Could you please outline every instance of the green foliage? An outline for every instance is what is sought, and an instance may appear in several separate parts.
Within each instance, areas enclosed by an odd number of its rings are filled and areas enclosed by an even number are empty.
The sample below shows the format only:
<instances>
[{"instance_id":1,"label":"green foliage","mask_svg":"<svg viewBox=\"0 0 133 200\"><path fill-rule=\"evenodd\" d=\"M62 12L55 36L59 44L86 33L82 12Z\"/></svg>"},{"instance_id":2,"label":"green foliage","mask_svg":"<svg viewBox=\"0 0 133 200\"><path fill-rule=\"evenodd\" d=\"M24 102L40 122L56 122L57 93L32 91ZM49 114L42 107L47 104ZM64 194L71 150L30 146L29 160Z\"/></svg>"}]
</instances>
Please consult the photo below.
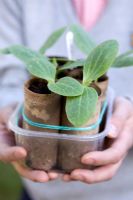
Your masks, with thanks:
<instances>
[{"instance_id":1,"label":"green foliage","mask_svg":"<svg viewBox=\"0 0 133 200\"><path fill-rule=\"evenodd\" d=\"M65 31L66 29L66 27L62 27L64 28L61 28L52 33L45 42L42 46L39 51L41 54L44 54L46 51L48 49L54 45L59 39Z\"/></svg>"},{"instance_id":2,"label":"green foliage","mask_svg":"<svg viewBox=\"0 0 133 200\"><path fill-rule=\"evenodd\" d=\"M125 57L121 58L119 60L119 58L114 61L116 62L114 62L112 67L119 68L133 66L133 57Z\"/></svg>"},{"instance_id":3,"label":"green foliage","mask_svg":"<svg viewBox=\"0 0 133 200\"><path fill-rule=\"evenodd\" d=\"M20 197L22 190L22 185L21 180L19 176L16 171L15 171L11 165L7 164L1 162L0 165L0 200L16 200L20 199Z\"/></svg>"},{"instance_id":4,"label":"green foliage","mask_svg":"<svg viewBox=\"0 0 133 200\"><path fill-rule=\"evenodd\" d=\"M55 83L49 83L48 86L49 90L51 90L53 92L63 96L77 96L82 94L84 89L84 87L76 80L70 77L65 77L60 79Z\"/></svg>"},{"instance_id":5,"label":"green foliage","mask_svg":"<svg viewBox=\"0 0 133 200\"><path fill-rule=\"evenodd\" d=\"M9 54L11 53L9 52L8 48L3 48L5 49L0 49L0 55Z\"/></svg>"},{"instance_id":6,"label":"green foliage","mask_svg":"<svg viewBox=\"0 0 133 200\"><path fill-rule=\"evenodd\" d=\"M26 64L26 67L29 72L33 75L40 78L46 79L47 81L54 82L56 73L56 69L54 65L50 62L49 63L48 59L39 53L32 50L23 46L19 45L14 45L16 46L12 46L8 48L7 47L7 52L11 52L9 53L12 54L17 58Z\"/></svg>"},{"instance_id":7,"label":"green foliage","mask_svg":"<svg viewBox=\"0 0 133 200\"><path fill-rule=\"evenodd\" d=\"M84 60L70 61L69 61L58 69L59 72L62 71L69 69L73 69L79 67L83 67L84 63L85 65L85 60L83 59Z\"/></svg>"},{"instance_id":8,"label":"green foliage","mask_svg":"<svg viewBox=\"0 0 133 200\"><path fill-rule=\"evenodd\" d=\"M96 80L106 72L110 67L114 61L118 52L118 43L114 40L109 40L104 42L99 45L91 52L86 60L83 70L83 83L86 85L90 84L93 80Z\"/></svg>"},{"instance_id":9,"label":"green foliage","mask_svg":"<svg viewBox=\"0 0 133 200\"><path fill-rule=\"evenodd\" d=\"M93 50L96 45L95 44L92 39L91 39L89 35L81 26L77 25L72 25L71 24L70 29L73 33L74 35L74 39L75 43L80 50L87 55Z\"/></svg>"},{"instance_id":10,"label":"green foliage","mask_svg":"<svg viewBox=\"0 0 133 200\"><path fill-rule=\"evenodd\" d=\"M125 51L127 52L120 54L122 55L117 56L120 58L121 57L126 57L132 54L133 54L133 50L128 50L130 51Z\"/></svg>"},{"instance_id":11,"label":"green foliage","mask_svg":"<svg viewBox=\"0 0 133 200\"><path fill-rule=\"evenodd\" d=\"M94 113L96 108L96 104L98 99L98 95L95 89L94 89L90 87L85 87L84 90L83 94L79 96L75 97L67 97L66 106L66 110L67 116L69 120L74 126L78 127L83 125L87 123L87 121L91 118Z\"/></svg>"},{"instance_id":12,"label":"green foliage","mask_svg":"<svg viewBox=\"0 0 133 200\"><path fill-rule=\"evenodd\" d=\"M108 69L112 66L116 67L131 66L133 65L133 56L132 58L133 50L129 51L117 57L118 49L118 45L117 41L113 40L109 40L104 42L97 46L94 43L91 39L89 35L81 26L75 25L70 25L69 30L73 32L74 36L74 40L76 45L81 51L87 55L87 59L72 61L65 58L48 58L43 55L47 49L53 46L59 39L65 31L66 27L57 30L50 35L46 41L41 47L39 52L34 51L30 49L20 45L11 46L11 47L0 50L0 55L7 54L12 54L21 61L25 63L27 70L33 75L40 78L47 80L49 90L60 95L67 97L66 106L66 111L68 119L73 125L78 127L86 124L87 122L92 116L95 111L98 98L97 90L89 86L93 82L91 81L95 81L108 71ZM77 68L75 67L83 67L83 80L82 84L75 79L70 77L64 77L58 80L57 79L56 75L64 70ZM67 63L62 66L59 66L59 61L62 61L62 63Z\"/></svg>"},{"instance_id":13,"label":"green foliage","mask_svg":"<svg viewBox=\"0 0 133 200\"><path fill-rule=\"evenodd\" d=\"M52 61L53 64L57 69L58 65L56 58L53 57L51 61Z\"/></svg>"},{"instance_id":14,"label":"green foliage","mask_svg":"<svg viewBox=\"0 0 133 200\"><path fill-rule=\"evenodd\" d=\"M133 54L133 50L129 50L131 51L128 51L123 54L122 54L116 58L112 66L112 67L119 68L124 67L133 66L133 57L131 57L131 54Z\"/></svg>"}]
</instances>

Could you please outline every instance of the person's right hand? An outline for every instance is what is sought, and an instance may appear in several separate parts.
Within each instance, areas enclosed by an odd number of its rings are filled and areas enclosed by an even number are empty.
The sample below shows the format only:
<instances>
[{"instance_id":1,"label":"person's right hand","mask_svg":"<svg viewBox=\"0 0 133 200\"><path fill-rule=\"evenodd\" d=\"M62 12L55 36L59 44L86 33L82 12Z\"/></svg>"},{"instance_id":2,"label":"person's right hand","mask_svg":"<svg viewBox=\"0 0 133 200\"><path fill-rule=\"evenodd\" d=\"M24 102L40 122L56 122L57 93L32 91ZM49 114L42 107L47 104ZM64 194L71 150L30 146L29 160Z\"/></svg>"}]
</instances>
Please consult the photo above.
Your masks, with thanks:
<instances>
[{"instance_id":1,"label":"person's right hand","mask_svg":"<svg viewBox=\"0 0 133 200\"><path fill-rule=\"evenodd\" d=\"M13 133L8 130L8 125L7 127L8 120L12 113L15 108L15 105L11 105L13 106L9 106L0 110L0 161L11 163L19 174L24 177L33 181L38 182L46 182L50 180L54 180L54 179L58 178L58 174L54 172L51 172L47 173L43 171L36 170L32 170L20 164L19 161L21 161L26 157L27 153L25 149L21 147L15 146L15 141Z\"/></svg>"}]
</instances>

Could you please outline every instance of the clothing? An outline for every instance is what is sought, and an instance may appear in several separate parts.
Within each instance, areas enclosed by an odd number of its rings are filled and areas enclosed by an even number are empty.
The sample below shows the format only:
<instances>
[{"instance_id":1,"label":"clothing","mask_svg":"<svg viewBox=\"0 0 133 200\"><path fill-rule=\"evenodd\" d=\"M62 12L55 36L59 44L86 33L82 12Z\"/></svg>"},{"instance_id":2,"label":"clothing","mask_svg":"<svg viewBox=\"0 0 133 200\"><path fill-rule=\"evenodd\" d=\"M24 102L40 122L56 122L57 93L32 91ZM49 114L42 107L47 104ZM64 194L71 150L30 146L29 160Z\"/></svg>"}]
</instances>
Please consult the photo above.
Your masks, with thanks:
<instances>
[{"instance_id":1,"label":"clothing","mask_svg":"<svg viewBox=\"0 0 133 200\"><path fill-rule=\"evenodd\" d=\"M81 23L86 30L91 30L91 29L95 24L98 20L106 7L107 3L107 0L73 0L73 3L75 7L76 11L77 14Z\"/></svg>"},{"instance_id":2,"label":"clothing","mask_svg":"<svg viewBox=\"0 0 133 200\"><path fill-rule=\"evenodd\" d=\"M36 50L42 45L42 43L52 31L62 26L74 23L79 23L74 9L70 0L37 0L0 0L0 6L1 10L0 15L0 48L5 47L17 43L26 45ZM133 192L132 187L133 183L132 168L133 161L129 158L133 156L131 151L130 157L127 157L127 162L122 166L122 170L118 174L110 183L102 183L98 185L88 185L77 182L65 183L60 181L45 183L47 184L34 183L25 179L24 181L33 199L34 200L42 200L44 199L49 200L53 199L55 200L59 199L80 200L88 200L89 196L93 200L97 199L102 200L108 199L109 200L125 199L132 200ZM132 32L133 18L133 14L132 9L133 5L133 1L129 0L110 0L103 14L95 26L91 29L90 34L95 40L98 43L107 39L116 39L120 44L120 53L130 49L130 33ZM22 63L18 61L11 56L6 57L4 56L0 58L0 84L1 88L0 98L1 106L5 105L10 102L16 100L22 100L22 87L23 81L27 78L27 74ZM128 95L132 96L132 88L133 80L132 76L133 72L133 68L129 68L127 69L111 69L109 73L110 79L110 84L115 90L117 94L128 96ZM47 55L67 55L65 42L63 37L54 47L48 50ZM79 52L75 50L77 57L79 56ZM123 181L123 174L127 174L125 175ZM118 190L119 194L115 195ZM128 193L131 195L127 198Z\"/></svg>"}]
</instances>

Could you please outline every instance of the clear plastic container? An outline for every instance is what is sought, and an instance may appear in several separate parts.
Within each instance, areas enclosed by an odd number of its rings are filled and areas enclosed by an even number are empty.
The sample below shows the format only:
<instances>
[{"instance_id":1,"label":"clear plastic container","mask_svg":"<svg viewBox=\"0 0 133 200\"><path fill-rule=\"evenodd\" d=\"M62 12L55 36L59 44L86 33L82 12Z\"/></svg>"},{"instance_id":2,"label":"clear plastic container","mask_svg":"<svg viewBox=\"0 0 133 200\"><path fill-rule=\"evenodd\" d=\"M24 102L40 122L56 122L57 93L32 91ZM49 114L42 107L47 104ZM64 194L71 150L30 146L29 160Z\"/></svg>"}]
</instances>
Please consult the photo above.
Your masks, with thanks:
<instances>
[{"instance_id":1,"label":"clear plastic container","mask_svg":"<svg viewBox=\"0 0 133 200\"><path fill-rule=\"evenodd\" d=\"M78 168L87 169L91 169L91 166L81 164L81 157L86 153L93 151L99 151L104 149L104 144L105 138L108 133L109 122L111 114L112 114L112 110L114 95L111 89L109 88L107 102L108 100L108 107L104 116L103 120L101 124L99 133L94 135L88 135L80 136L68 134L51 133L43 132L32 131L21 128L21 122L22 118L21 116L20 109L21 105L17 108L11 117L9 121L9 127L14 134L16 139L16 145L24 147L27 151L27 156L25 162L27 166L33 169L49 171L50 170L59 170L65 173L69 173L73 170ZM18 118L20 119L18 124Z\"/></svg>"}]
</instances>

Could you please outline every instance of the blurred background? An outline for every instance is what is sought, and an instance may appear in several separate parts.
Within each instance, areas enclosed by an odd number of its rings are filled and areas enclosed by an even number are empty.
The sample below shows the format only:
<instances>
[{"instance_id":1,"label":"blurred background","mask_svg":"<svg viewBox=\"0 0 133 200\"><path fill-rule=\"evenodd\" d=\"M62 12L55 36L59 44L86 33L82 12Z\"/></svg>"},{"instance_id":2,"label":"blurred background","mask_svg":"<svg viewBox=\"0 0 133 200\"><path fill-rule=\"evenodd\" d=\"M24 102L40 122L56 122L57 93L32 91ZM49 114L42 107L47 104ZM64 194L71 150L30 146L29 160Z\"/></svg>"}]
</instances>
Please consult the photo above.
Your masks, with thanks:
<instances>
[{"instance_id":1,"label":"blurred background","mask_svg":"<svg viewBox=\"0 0 133 200\"><path fill-rule=\"evenodd\" d=\"M83 18L88 24L90 19L84 17L78 19L76 12L79 8L75 9L70 0L22 0L0 0L0 48L15 44L20 44L25 45L34 49L38 49L42 43L52 31L67 24L82 22ZM107 4L98 18L89 28L90 34L95 40L98 43L107 39L116 39L120 44L120 53L133 48L133 44L130 43L133 35L133 1L129 0L107 0ZM75 200L80 199L85 200L89 199L94 200L133 200L133 151L130 151L119 171L115 177L111 181L99 184L91 185L84 184L82 183L64 184L64 190L66 193L65 197L63 196L62 200ZM1 88L0 97L0 106L3 106L15 100L22 100L22 89L24 81L27 77L23 64L9 56L8 59L3 58L0 62L0 84ZM19 200L22 189L22 181L11 165L2 163L0 161L0 200ZM133 70L128 68L124 69L111 69L109 73L111 86L115 89L116 94L127 96L133 96ZM66 47L62 44L64 37L57 45L48 52L49 55L66 55ZM57 192L64 192L60 188L63 184L59 186L54 183L53 186L53 190ZM52 183L50 183L48 187L52 187ZM79 189L75 192L74 188L78 188ZM87 10L86 5L83 9ZM39 185L40 189L43 185ZM82 0L81 3L86 0ZM40 194L35 191L35 193ZM49 193L51 193L51 189Z\"/></svg>"},{"instance_id":2,"label":"blurred background","mask_svg":"<svg viewBox=\"0 0 133 200\"><path fill-rule=\"evenodd\" d=\"M22 186L22 184L20 178L11 165L2 163L0 163L0 200L18 200L21 194Z\"/></svg>"}]
</instances>

